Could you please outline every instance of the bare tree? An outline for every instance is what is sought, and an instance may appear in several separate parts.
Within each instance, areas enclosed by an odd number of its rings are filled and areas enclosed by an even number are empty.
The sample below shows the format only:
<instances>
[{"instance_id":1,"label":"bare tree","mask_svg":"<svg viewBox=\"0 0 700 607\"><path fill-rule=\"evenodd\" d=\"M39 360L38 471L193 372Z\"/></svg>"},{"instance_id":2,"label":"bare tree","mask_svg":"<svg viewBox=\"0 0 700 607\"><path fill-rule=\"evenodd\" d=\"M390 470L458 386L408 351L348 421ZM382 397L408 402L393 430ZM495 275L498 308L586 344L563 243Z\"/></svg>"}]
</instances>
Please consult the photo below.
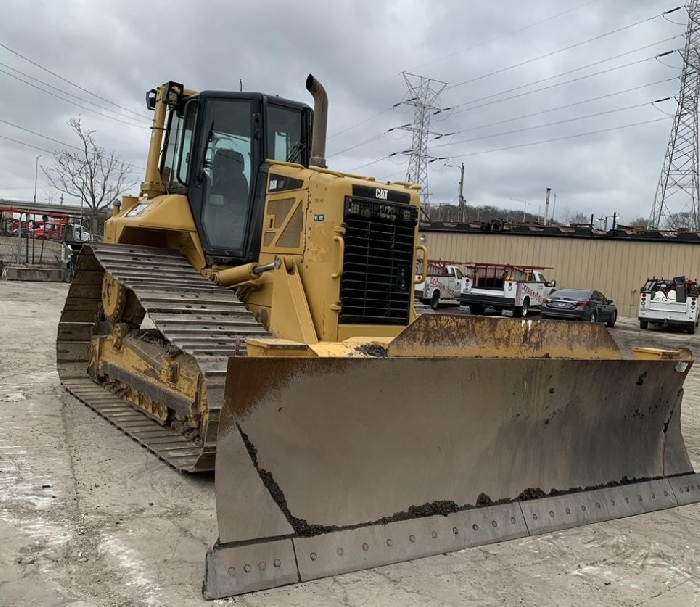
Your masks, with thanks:
<instances>
[{"instance_id":1,"label":"bare tree","mask_svg":"<svg viewBox=\"0 0 700 607\"><path fill-rule=\"evenodd\" d=\"M99 211L131 189L138 181L132 174L132 166L121 161L114 151L108 151L98 146L93 136L94 131L85 130L79 117L70 119L68 123L79 140L79 144L54 154L54 166L48 169L42 168L52 186L61 192L81 200L81 206L85 205L91 220L91 233L96 234Z\"/></svg>"},{"instance_id":2,"label":"bare tree","mask_svg":"<svg viewBox=\"0 0 700 607\"><path fill-rule=\"evenodd\" d=\"M571 213L568 217L568 221L569 225L580 224L586 224L586 225L590 224L590 216L586 216L583 212L577 212L575 213Z\"/></svg>"},{"instance_id":3,"label":"bare tree","mask_svg":"<svg viewBox=\"0 0 700 607\"><path fill-rule=\"evenodd\" d=\"M677 213L672 213L668 216L666 228L672 230L687 230L694 231L698 230L698 227L692 213L688 212L675 212Z\"/></svg>"},{"instance_id":4,"label":"bare tree","mask_svg":"<svg viewBox=\"0 0 700 607\"><path fill-rule=\"evenodd\" d=\"M645 218L640 216L632 221L629 225L633 227L642 228L646 228L647 226L648 220Z\"/></svg>"}]
</instances>

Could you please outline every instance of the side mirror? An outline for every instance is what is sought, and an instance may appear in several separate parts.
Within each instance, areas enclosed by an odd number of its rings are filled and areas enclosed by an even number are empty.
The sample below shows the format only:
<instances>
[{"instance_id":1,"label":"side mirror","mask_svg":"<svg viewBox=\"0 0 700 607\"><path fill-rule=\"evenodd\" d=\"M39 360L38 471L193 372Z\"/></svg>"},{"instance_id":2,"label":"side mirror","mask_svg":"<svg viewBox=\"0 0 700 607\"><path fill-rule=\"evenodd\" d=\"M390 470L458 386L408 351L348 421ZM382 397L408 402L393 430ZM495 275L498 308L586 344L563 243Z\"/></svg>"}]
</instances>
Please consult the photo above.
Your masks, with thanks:
<instances>
[{"instance_id":1,"label":"side mirror","mask_svg":"<svg viewBox=\"0 0 700 607\"><path fill-rule=\"evenodd\" d=\"M548 287L556 287L556 282L555 280L551 280L553 281L545 282L545 286Z\"/></svg>"}]
</instances>

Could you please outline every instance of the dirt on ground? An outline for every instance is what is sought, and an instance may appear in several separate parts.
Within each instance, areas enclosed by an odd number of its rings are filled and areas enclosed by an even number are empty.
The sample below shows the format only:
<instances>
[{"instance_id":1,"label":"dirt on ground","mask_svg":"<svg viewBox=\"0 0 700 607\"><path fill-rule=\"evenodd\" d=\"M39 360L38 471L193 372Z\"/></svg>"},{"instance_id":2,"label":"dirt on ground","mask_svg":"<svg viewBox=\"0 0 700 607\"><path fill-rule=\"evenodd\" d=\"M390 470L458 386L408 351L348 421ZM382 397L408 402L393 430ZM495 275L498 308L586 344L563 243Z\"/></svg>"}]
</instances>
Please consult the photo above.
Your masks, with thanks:
<instances>
[{"instance_id":1,"label":"dirt on ground","mask_svg":"<svg viewBox=\"0 0 700 607\"><path fill-rule=\"evenodd\" d=\"M58 318L68 286L60 283L21 283L0 281L0 574L0 606L190 606L215 605L335 607L374 606L429 607L447 605L569 607L618 606L681 607L700 603L700 504L457 552L218 601L206 602L201 597L205 552L217 538L213 477L182 476L68 394L60 386L55 367L55 342ZM700 357L699 337L659 330L641 331L632 320L621 320L611 332L626 353L634 345L689 346ZM695 466L700 468L700 365L689 373L683 415L684 436Z\"/></svg>"}]
</instances>

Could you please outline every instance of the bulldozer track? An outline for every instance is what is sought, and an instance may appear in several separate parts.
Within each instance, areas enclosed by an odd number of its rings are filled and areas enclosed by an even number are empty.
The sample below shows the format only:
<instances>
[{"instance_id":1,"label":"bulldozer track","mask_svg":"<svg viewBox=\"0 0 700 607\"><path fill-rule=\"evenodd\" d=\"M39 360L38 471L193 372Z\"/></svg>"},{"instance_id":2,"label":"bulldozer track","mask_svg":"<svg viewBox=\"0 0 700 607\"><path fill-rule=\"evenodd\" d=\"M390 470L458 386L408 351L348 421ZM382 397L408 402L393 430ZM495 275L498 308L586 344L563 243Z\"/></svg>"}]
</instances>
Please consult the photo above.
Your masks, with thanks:
<instances>
[{"instance_id":1,"label":"bulldozer track","mask_svg":"<svg viewBox=\"0 0 700 607\"><path fill-rule=\"evenodd\" d=\"M223 404L228 358L232 356L246 356L245 338L270 335L232 291L213 284L193 268L182 255L174 251L152 247L121 244L86 243L82 249L59 322L56 348L59 379L68 392L169 464L182 472L206 472L214 469L219 412ZM201 445L189 440L173 427L162 425L137 409L129 402L92 380L88 375L91 337L99 321L103 276L106 271L136 295L147 316L168 342L195 359L206 383L208 413L206 425L201 429Z\"/></svg>"}]
</instances>

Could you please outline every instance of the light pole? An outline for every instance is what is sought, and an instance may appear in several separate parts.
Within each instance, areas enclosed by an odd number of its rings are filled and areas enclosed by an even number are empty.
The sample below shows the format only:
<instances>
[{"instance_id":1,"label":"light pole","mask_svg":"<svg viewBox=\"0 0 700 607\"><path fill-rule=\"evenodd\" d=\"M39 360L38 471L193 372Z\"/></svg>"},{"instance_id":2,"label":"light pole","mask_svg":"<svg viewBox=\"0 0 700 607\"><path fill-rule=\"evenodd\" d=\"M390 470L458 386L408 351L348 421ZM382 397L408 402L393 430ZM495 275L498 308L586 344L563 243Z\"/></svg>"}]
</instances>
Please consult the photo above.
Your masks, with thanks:
<instances>
[{"instance_id":1,"label":"light pole","mask_svg":"<svg viewBox=\"0 0 700 607\"><path fill-rule=\"evenodd\" d=\"M603 228L607 233L608 225L608 219L611 218L613 219L613 229L615 229L617 225L617 220L620 219L620 215L616 212L611 216L606 216L600 217L599 216L598 221L604 222L604 228Z\"/></svg>"},{"instance_id":2,"label":"light pole","mask_svg":"<svg viewBox=\"0 0 700 607\"><path fill-rule=\"evenodd\" d=\"M36 203L36 193L37 189L38 171L38 161L41 156L42 155L37 155L35 161L35 177L34 192L34 196L33 201L35 205Z\"/></svg>"},{"instance_id":3,"label":"light pole","mask_svg":"<svg viewBox=\"0 0 700 607\"><path fill-rule=\"evenodd\" d=\"M526 217L526 208L528 204L527 199L521 199L512 197L508 198L511 200L518 201L524 203L523 217L522 220L524 224Z\"/></svg>"}]
</instances>

